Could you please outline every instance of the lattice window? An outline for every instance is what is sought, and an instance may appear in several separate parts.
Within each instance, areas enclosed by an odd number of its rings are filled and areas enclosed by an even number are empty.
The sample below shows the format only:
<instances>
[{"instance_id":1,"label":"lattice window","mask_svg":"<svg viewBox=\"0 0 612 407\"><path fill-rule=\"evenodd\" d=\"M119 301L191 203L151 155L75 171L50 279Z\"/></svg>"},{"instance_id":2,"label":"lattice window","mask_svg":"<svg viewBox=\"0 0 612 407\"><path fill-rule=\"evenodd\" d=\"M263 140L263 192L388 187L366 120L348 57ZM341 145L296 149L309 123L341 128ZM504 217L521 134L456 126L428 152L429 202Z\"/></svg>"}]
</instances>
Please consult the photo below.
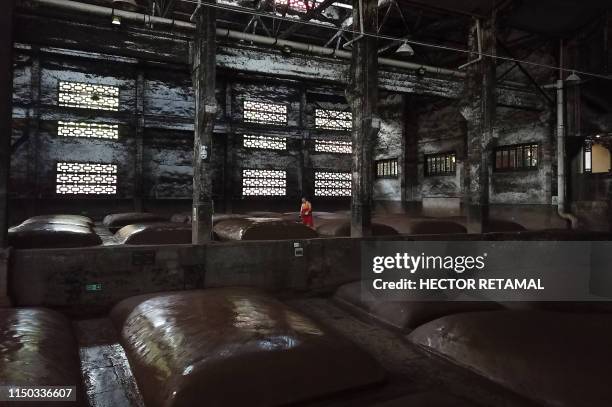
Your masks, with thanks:
<instances>
[{"instance_id":1,"label":"lattice window","mask_svg":"<svg viewBox=\"0 0 612 407\"><path fill-rule=\"evenodd\" d=\"M59 106L117 111L119 107L119 88L115 86L90 84L88 83L70 82L60 81L59 86Z\"/></svg>"},{"instance_id":2,"label":"lattice window","mask_svg":"<svg viewBox=\"0 0 612 407\"><path fill-rule=\"evenodd\" d=\"M119 132L118 125L78 122L70 122L58 121L58 135L61 136L72 137L91 138L114 139L118 139Z\"/></svg>"},{"instance_id":3,"label":"lattice window","mask_svg":"<svg viewBox=\"0 0 612 407\"><path fill-rule=\"evenodd\" d=\"M324 152L342 154L352 154L352 144L350 141L328 140L319 139L315 139L315 152Z\"/></svg>"},{"instance_id":4,"label":"lattice window","mask_svg":"<svg viewBox=\"0 0 612 407\"><path fill-rule=\"evenodd\" d=\"M315 172L315 196L342 197L351 196L351 172Z\"/></svg>"},{"instance_id":5,"label":"lattice window","mask_svg":"<svg viewBox=\"0 0 612 407\"><path fill-rule=\"evenodd\" d=\"M322 109L315 109L315 128L320 129L337 130L350 131L352 128L352 113L345 111Z\"/></svg>"},{"instance_id":6,"label":"lattice window","mask_svg":"<svg viewBox=\"0 0 612 407\"><path fill-rule=\"evenodd\" d=\"M398 163L397 159L388 159L386 160L382 160L376 161L376 178L398 178Z\"/></svg>"},{"instance_id":7,"label":"lattice window","mask_svg":"<svg viewBox=\"0 0 612 407\"><path fill-rule=\"evenodd\" d=\"M287 114L288 110L286 105L280 104L260 102L250 101L243 101L244 121L248 123L268 124L277 125L285 125L288 123Z\"/></svg>"},{"instance_id":8,"label":"lattice window","mask_svg":"<svg viewBox=\"0 0 612 407\"><path fill-rule=\"evenodd\" d=\"M288 6L290 9L300 13L304 13L308 11L309 8L314 8L315 2L311 0L275 0L276 6L282 8ZM309 4L307 8L306 2Z\"/></svg>"},{"instance_id":9,"label":"lattice window","mask_svg":"<svg viewBox=\"0 0 612 407\"><path fill-rule=\"evenodd\" d=\"M445 175L456 175L456 157L455 153L441 153L439 154L433 154L425 156L425 171L426 175L430 176Z\"/></svg>"},{"instance_id":10,"label":"lattice window","mask_svg":"<svg viewBox=\"0 0 612 407\"><path fill-rule=\"evenodd\" d=\"M243 143L244 147L249 148L264 149L283 150L287 150L287 138L285 137L264 136L256 135L243 135Z\"/></svg>"},{"instance_id":11,"label":"lattice window","mask_svg":"<svg viewBox=\"0 0 612 407\"><path fill-rule=\"evenodd\" d=\"M526 170L537 169L538 165L538 144L522 144L520 145L516 145L500 147L495 149L495 171L507 171Z\"/></svg>"},{"instance_id":12,"label":"lattice window","mask_svg":"<svg viewBox=\"0 0 612 407\"><path fill-rule=\"evenodd\" d=\"M243 196L286 196L286 171L278 170L267 170L245 169L243 171L242 192Z\"/></svg>"},{"instance_id":13,"label":"lattice window","mask_svg":"<svg viewBox=\"0 0 612 407\"><path fill-rule=\"evenodd\" d=\"M117 194L117 165L111 164L87 163L78 163L58 162L56 169L56 194L85 194L92 195Z\"/></svg>"}]
</instances>

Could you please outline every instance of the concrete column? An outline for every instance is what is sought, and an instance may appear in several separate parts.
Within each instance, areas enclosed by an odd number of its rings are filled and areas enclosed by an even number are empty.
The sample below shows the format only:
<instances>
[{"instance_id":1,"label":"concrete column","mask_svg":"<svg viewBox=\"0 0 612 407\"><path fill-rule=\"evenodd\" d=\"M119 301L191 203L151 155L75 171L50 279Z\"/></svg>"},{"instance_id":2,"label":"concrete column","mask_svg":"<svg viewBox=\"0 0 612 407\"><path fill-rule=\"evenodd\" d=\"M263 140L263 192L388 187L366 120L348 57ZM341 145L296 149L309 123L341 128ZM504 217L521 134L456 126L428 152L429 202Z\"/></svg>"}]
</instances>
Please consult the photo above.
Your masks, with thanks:
<instances>
[{"instance_id":1,"label":"concrete column","mask_svg":"<svg viewBox=\"0 0 612 407\"><path fill-rule=\"evenodd\" d=\"M194 139L193 176L192 238L192 242L197 245L211 240L212 232L212 186L210 168L214 123L217 111L217 104L215 96L216 82L216 22L215 9L204 5L199 10L196 16L197 31L192 50L192 74L195 94L196 108L196 115ZM216 0L204 0L205 4L214 4Z\"/></svg>"},{"instance_id":2,"label":"concrete column","mask_svg":"<svg viewBox=\"0 0 612 407\"><path fill-rule=\"evenodd\" d=\"M466 69L467 73L465 92L461 100L462 112L467 121L467 143L465 201L467 216L467 227L469 233L481 233L486 230L489 218L490 179L492 175L493 161L494 130L496 111L496 64L494 58L483 56L481 60L472 64ZM480 22L480 37L483 54L495 55L496 51L495 28L495 17ZM470 31L469 45L473 53L470 60L478 59L478 25L476 21Z\"/></svg>"},{"instance_id":3,"label":"concrete column","mask_svg":"<svg viewBox=\"0 0 612 407\"><path fill-rule=\"evenodd\" d=\"M145 82L144 73L140 70L137 75L136 88L136 121L135 144L135 167L134 192L134 207L136 211L143 211L143 169L144 131L145 123L144 108L145 110L144 102Z\"/></svg>"},{"instance_id":4,"label":"concrete column","mask_svg":"<svg viewBox=\"0 0 612 407\"><path fill-rule=\"evenodd\" d=\"M233 213L234 183L234 166L235 146L236 140L232 117L232 85L233 81L226 77L225 88L225 117L227 132L226 130L224 165L223 179L224 183L224 209L226 213Z\"/></svg>"},{"instance_id":5,"label":"concrete column","mask_svg":"<svg viewBox=\"0 0 612 407\"><path fill-rule=\"evenodd\" d=\"M300 153L299 156L300 163L299 172L301 191L301 196L306 197L311 200L314 199L314 173L312 167L311 154L310 154L312 146L311 135L307 121L308 117L307 112L307 97L306 86L302 86L300 90L300 117L301 139L298 144Z\"/></svg>"},{"instance_id":6,"label":"concrete column","mask_svg":"<svg viewBox=\"0 0 612 407\"><path fill-rule=\"evenodd\" d=\"M407 202L414 202L420 194L418 192L419 185L418 163L419 159L418 154L418 139L417 134L418 130L417 115L415 114L416 108L416 102L414 97L408 95L404 95L404 106L403 110L404 122L404 130L402 146L403 146L403 160L402 171L403 175L401 176L403 193L402 198L407 209L411 207Z\"/></svg>"},{"instance_id":7,"label":"concrete column","mask_svg":"<svg viewBox=\"0 0 612 407\"><path fill-rule=\"evenodd\" d=\"M353 115L352 141L353 145L352 164L351 237L371 236L372 187L373 181L373 147L380 125L380 120L377 115L378 95L378 52L376 39L369 36L361 36L355 33L354 38L347 96ZM376 33L378 21L377 8L377 0L353 0L353 30L357 32ZM360 16L360 3L363 7Z\"/></svg>"},{"instance_id":8,"label":"concrete column","mask_svg":"<svg viewBox=\"0 0 612 407\"><path fill-rule=\"evenodd\" d=\"M3 7L3 11L0 15L0 144L0 262L0 307L10 306L8 294L8 261L9 255L7 234L8 224L8 194L12 125L12 90L13 68L13 48L12 29L14 0L7 0Z\"/></svg>"}]
</instances>

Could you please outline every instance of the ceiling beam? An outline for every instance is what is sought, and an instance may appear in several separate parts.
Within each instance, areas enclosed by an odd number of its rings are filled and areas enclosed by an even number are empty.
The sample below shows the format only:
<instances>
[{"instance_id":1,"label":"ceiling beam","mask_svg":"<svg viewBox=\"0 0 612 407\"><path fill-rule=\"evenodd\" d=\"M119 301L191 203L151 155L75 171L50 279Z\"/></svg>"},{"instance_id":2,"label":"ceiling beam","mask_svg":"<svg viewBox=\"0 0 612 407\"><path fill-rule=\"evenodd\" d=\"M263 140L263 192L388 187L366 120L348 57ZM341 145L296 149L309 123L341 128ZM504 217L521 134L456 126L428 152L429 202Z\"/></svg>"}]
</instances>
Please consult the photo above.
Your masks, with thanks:
<instances>
[{"instance_id":1,"label":"ceiling beam","mask_svg":"<svg viewBox=\"0 0 612 407\"><path fill-rule=\"evenodd\" d=\"M284 40L296 32L304 25L300 23L304 22L309 21L322 13L326 9L338 0L325 0L312 9L308 10L304 15L300 16L300 22L295 23L289 27L282 33L277 37Z\"/></svg>"}]
</instances>

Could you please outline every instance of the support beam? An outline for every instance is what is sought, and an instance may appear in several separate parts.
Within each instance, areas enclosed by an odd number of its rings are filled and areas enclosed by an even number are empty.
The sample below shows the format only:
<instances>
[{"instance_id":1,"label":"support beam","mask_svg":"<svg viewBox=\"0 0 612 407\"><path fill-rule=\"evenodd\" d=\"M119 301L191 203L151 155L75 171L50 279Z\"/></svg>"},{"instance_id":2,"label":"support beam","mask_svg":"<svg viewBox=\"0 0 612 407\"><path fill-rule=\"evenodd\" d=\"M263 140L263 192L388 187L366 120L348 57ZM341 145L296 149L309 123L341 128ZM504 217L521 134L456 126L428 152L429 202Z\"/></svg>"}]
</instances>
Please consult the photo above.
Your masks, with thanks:
<instances>
[{"instance_id":1,"label":"support beam","mask_svg":"<svg viewBox=\"0 0 612 407\"><path fill-rule=\"evenodd\" d=\"M544 99L550 107L554 107L555 103L552 99L543 89L534 78L521 63L517 61L515 64L524 75ZM513 54L509 47L508 47L499 39L497 39L497 43L504 51L510 58L517 58Z\"/></svg>"},{"instance_id":2,"label":"support beam","mask_svg":"<svg viewBox=\"0 0 612 407\"><path fill-rule=\"evenodd\" d=\"M464 95L461 102L463 107L462 112L467 121L467 158L465 198L467 213L467 227L469 233L483 233L487 228L489 217L489 205L490 183L493 161L494 128L496 113L496 64L494 58L483 56L479 63L468 66ZM480 32L483 52L495 56L496 50L495 29L496 19L494 14L490 19L483 21ZM477 50L478 34L477 24L474 24L470 32L469 45L474 54Z\"/></svg>"},{"instance_id":3,"label":"support beam","mask_svg":"<svg viewBox=\"0 0 612 407\"><path fill-rule=\"evenodd\" d=\"M10 306L8 291L8 260L9 256L7 231L8 227L8 193L12 126L12 94L13 60L12 54L13 48L12 28L13 18L14 0L7 0L3 6L3 11L0 15L0 307Z\"/></svg>"},{"instance_id":4,"label":"support beam","mask_svg":"<svg viewBox=\"0 0 612 407\"><path fill-rule=\"evenodd\" d=\"M324 0L315 7L311 9L304 14L300 16L300 23L295 23L278 36L279 39L286 39L296 32L304 26L303 22L309 21L322 13L326 9L338 0Z\"/></svg>"},{"instance_id":5,"label":"support beam","mask_svg":"<svg viewBox=\"0 0 612 407\"><path fill-rule=\"evenodd\" d=\"M110 59L114 55L138 59L147 62L183 65L188 53L188 41L175 36L169 36L160 32L137 33L126 30L117 31L110 28L45 17L18 15L16 25L16 39L25 44L38 44L45 47L43 52L67 52L62 50L79 50L71 52L94 52L103 54ZM219 45L217 57L217 67L226 71L250 73L292 79L346 84L346 71L345 54L351 56L348 52L342 51L343 58L319 57L313 59L311 55L296 52L289 56L274 50L246 48L236 44ZM459 98L464 86L463 76L442 76L427 72L421 77L409 69L400 72L381 69L379 73L379 87L391 92L430 95L452 98ZM521 109L540 110L541 99L533 92L532 87L522 89L501 87L497 89L500 104Z\"/></svg>"},{"instance_id":6,"label":"support beam","mask_svg":"<svg viewBox=\"0 0 612 407\"><path fill-rule=\"evenodd\" d=\"M369 36L360 37L355 33L354 38L347 96L352 111L353 119L352 142L353 146L352 163L351 237L371 236L372 191L373 177L373 145L380 126L380 120L377 115L378 95L378 71L377 40ZM378 25L378 5L376 0L353 0L353 29L357 33L360 29L360 21L362 18L364 32L375 33ZM359 10L361 4L364 10Z\"/></svg>"},{"instance_id":7,"label":"support beam","mask_svg":"<svg viewBox=\"0 0 612 407\"><path fill-rule=\"evenodd\" d=\"M216 82L216 24L215 7L201 7L196 16L196 23L197 31L192 50L192 72L195 95L196 113L194 139L193 178L192 236L192 244L201 244L211 240L212 234L212 214L213 210L211 177L210 166L212 150L212 138L217 109L217 104L215 96ZM213 4L216 0L203 0Z\"/></svg>"}]
</instances>

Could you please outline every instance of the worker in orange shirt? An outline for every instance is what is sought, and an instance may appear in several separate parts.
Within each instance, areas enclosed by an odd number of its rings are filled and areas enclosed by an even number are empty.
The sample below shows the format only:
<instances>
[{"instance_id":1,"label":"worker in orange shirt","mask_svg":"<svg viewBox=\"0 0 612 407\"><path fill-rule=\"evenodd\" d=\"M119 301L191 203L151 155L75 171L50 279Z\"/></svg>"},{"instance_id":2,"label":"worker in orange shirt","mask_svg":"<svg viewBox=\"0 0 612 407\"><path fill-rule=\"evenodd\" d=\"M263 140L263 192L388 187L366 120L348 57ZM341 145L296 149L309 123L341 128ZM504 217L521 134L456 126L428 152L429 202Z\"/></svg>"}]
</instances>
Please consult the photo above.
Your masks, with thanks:
<instances>
[{"instance_id":1,"label":"worker in orange shirt","mask_svg":"<svg viewBox=\"0 0 612 407\"><path fill-rule=\"evenodd\" d=\"M300 211L300 215L303 224L309 227L314 228L314 225L312 211L312 206L310 202L305 198L302 198L302 202Z\"/></svg>"}]
</instances>

